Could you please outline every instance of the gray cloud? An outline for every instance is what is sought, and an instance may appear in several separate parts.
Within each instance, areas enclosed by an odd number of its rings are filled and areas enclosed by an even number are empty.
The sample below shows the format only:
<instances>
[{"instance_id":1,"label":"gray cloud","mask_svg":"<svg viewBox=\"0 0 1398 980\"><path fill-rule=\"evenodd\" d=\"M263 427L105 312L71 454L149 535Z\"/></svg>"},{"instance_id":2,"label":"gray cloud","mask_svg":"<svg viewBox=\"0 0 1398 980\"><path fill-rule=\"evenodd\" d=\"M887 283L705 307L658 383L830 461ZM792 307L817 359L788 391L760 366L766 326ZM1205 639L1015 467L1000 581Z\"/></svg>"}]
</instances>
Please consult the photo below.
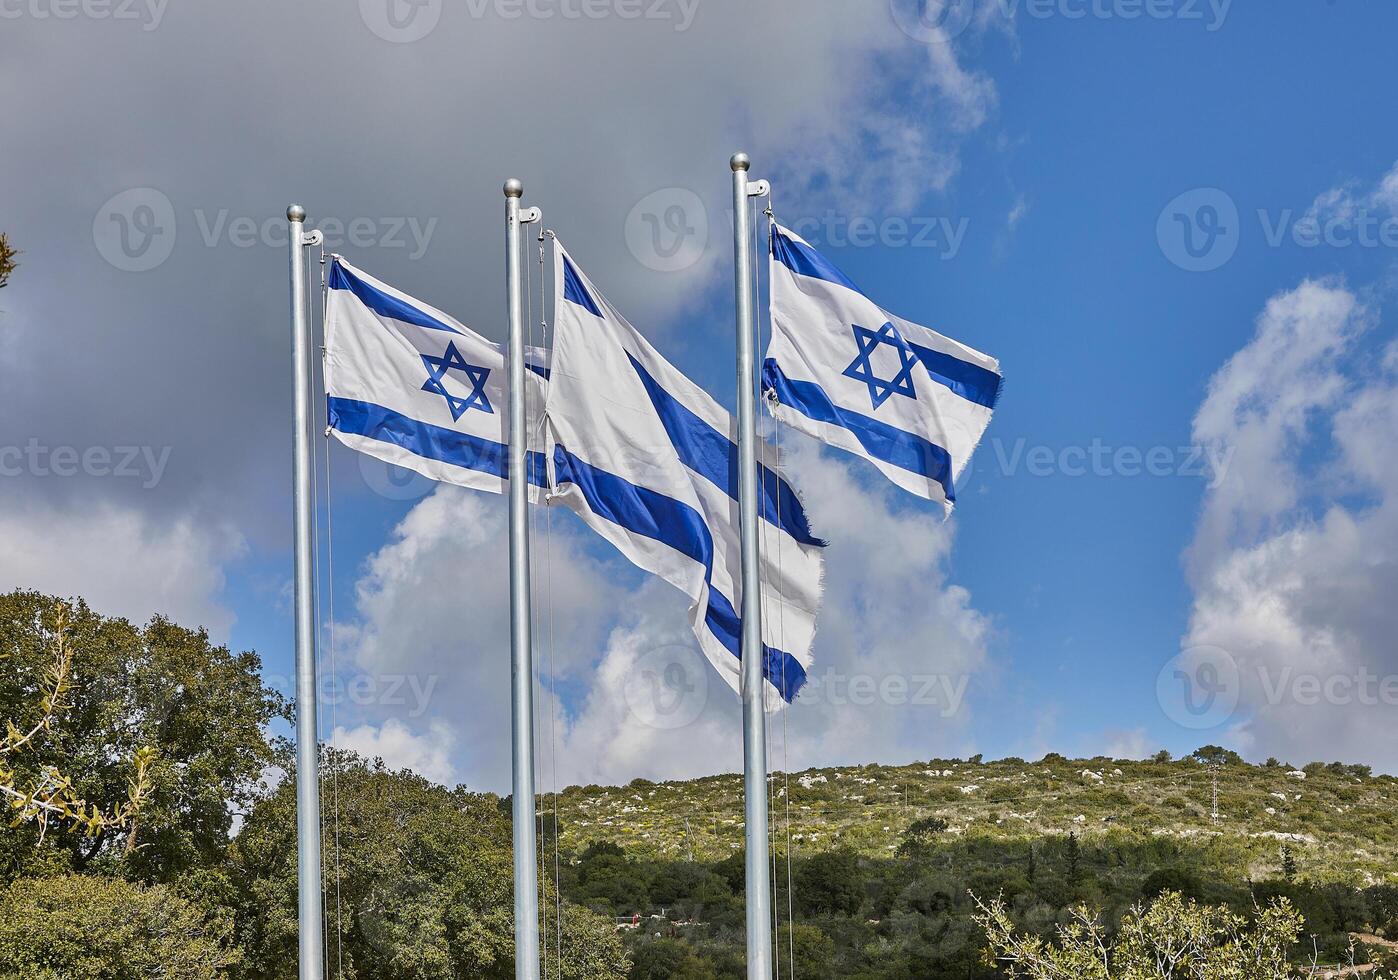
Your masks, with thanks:
<instances>
[{"instance_id":1,"label":"gray cloud","mask_svg":"<svg viewBox=\"0 0 1398 980\"><path fill-rule=\"evenodd\" d=\"M1195 437L1203 443L1238 447L1227 481L1208 494L1188 561L1195 597L1185 647L1230 687L1240 703L1228 736L1256 757L1272 755L1297 763L1333 759L1363 762L1391 771L1398 765L1387 730L1398 699L1398 613L1392 601L1398 587L1398 474L1391 448L1398 431L1398 343L1375 351L1369 334L1377 314L1340 282L1308 282L1269 301L1252 340L1217 373L1195 421Z\"/></svg>"},{"instance_id":2,"label":"gray cloud","mask_svg":"<svg viewBox=\"0 0 1398 980\"><path fill-rule=\"evenodd\" d=\"M132 513L222 525L260 551L282 551L288 538L288 338L281 210L293 198L308 206L313 222L336 219L349 241L343 249L374 272L500 336L500 182L513 173L616 300L647 322L667 323L720 289L727 258L727 155L739 147L754 153L758 174L777 180L777 207L808 211L861 200L861 214L902 206L956 174L958 144L994 107L992 83L959 64L952 46L911 42L880 6L793 1L754 6L729 0L674 6L672 18L626 17L619 1L602 18L547 15L508 3L426 4L436 25L412 44L385 39L379 0L360 3L136 5L141 17L58 18L39 0L0 34L0 84L31 95L7 108L0 182L9 191L0 223L24 253L19 273L0 299L0 447L26 444L170 449L168 466L154 489L109 478L0 480L0 504L41 497L60 514L89 507L95 499ZM681 271L655 273L627 248L625 220L635 202L667 186L692 190L706 212L711 237L701 259ZM701 346L708 329L699 325L684 342ZM871 153L887 161L875 171L859 164Z\"/></svg>"}]
</instances>

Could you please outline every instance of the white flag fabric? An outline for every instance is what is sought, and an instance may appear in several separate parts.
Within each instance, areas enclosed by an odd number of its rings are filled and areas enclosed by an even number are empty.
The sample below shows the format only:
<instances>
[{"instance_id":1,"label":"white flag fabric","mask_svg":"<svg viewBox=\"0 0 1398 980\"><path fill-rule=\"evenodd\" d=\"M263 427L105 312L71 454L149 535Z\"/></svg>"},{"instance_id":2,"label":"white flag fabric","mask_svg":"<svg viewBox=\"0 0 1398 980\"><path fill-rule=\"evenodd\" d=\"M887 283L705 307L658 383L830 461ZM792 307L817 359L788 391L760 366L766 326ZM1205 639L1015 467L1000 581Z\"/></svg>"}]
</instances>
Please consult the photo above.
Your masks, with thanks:
<instances>
[{"instance_id":1,"label":"white flag fabric","mask_svg":"<svg viewBox=\"0 0 1398 980\"><path fill-rule=\"evenodd\" d=\"M794 233L774 223L771 227L770 291L772 335L763 367L763 390L769 411L778 420L825 442L868 459L901 488L951 508L955 500L954 485L989 423L1002 384L998 360L931 330L892 315L871 300L820 253Z\"/></svg>"},{"instance_id":2,"label":"white flag fabric","mask_svg":"<svg viewBox=\"0 0 1398 980\"><path fill-rule=\"evenodd\" d=\"M691 623L706 658L734 690L740 690L740 543L738 507L738 462L735 421L716 401L668 363L607 301L554 241L555 330L551 374L545 412L551 447L549 462L554 495L639 567L666 580L692 598ZM821 588L823 542L813 535L798 495L775 470L776 453L764 443L761 482L764 670L768 711L794 699L806 680Z\"/></svg>"},{"instance_id":3,"label":"white flag fabric","mask_svg":"<svg viewBox=\"0 0 1398 980\"><path fill-rule=\"evenodd\" d=\"M508 486L508 385L505 351L444 313L389 286L349 264L335 255L329 272L325 332L325 378L329 426L336 438L351 448L442 482L500 494ZM533 349L527 355L530 390L527 394L531 417L541 413L547 374L547 356ZM541 425L532 425L527 467L532 499L542 500L545 478Z\"/></svg>"}]
</instances>

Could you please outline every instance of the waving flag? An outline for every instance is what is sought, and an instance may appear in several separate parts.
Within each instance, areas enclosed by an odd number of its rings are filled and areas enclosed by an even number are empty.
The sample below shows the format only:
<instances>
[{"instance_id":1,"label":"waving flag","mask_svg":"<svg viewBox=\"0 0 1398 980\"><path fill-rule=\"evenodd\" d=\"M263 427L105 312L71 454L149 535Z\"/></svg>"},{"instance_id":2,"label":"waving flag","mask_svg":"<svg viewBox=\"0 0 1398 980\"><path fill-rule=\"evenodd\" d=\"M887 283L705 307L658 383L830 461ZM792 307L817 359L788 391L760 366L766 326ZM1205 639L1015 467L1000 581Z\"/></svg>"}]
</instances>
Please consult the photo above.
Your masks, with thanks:
<instances>
[{"instance_id":1,"label":"waving flag","mask_svg":"<svg viewBox=\"0 0 1398 980\"><path fill-rule=\"evenodd\" d=\"M552 447L550 459L555 495L635 564L680 589L692 599L691 622L705 656L733 689L740 690L740 537L738 523L738 460L734 419L706 393L665 361L605 299L570 259L560 243L555 243L555 331L552 370L545 412ZM765 705L770 710L793 700L806 680L821 585L823 542L813 535L797 494L776 471L775 452L766 446L760 475L764 546L762 556Z\"/></svg>"},{"instance_id":2,"label":"waving flag","mask_svg":"<svg viewBox=\"0 0 1398 980\"><path fill-rule=\"evenodd\" d=\"M330 429L343 444L387 462L412 469L434 480L501 494L507 484L508 401L504 351L442 312L384 284L335 256L329 273L327 302L325 381ZM531 410L541 412L547 372L545 354L530 352ZM534 499L540 499L545 473L543 456L535 450L529 455L528 474Z\"/></svg>"},{"instance_id":3,"label":"waving flag","mask_svg":"<svg viewBox=\"0 0 1398 980\"><path fill-rule=\"evenodd\" d=\"M771 340L763 368L763 391L773 417L824 442L867 458L898 486L951 508L955 501L954 484L987 427L1002 385L998 362L994 358L883 310L817 251L795 234L773 223L771 231Z\"/></svg>"}]
</instances>

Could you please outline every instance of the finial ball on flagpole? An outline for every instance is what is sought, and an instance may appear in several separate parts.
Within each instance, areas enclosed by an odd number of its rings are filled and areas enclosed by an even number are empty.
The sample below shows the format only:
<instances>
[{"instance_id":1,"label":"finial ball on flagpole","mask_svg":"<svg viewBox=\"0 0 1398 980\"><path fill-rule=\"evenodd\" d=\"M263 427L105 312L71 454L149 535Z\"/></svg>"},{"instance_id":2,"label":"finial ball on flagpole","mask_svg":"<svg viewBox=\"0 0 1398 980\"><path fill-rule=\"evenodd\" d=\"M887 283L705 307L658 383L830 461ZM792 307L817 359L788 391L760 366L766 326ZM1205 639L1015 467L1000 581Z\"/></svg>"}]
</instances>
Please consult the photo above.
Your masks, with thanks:
<instances>
[{"instance_id":1,"label":"finial ball on flagpole","mask_svg":"<svg viewBox=\"0 0 1398 980\"><path fill-rule=\"evenodd\" d=\"M730 161L730 167L734 172L741 171L747 171L750 166L750 158L746 153L740 152L733 155Z\"/></svg>"},{"instance_id":2,"label":"finial ball on flagpole","mask_svg":"<svg viewBox=\"0 0 1398 980\"><path fill-rule=\"evenodd\" d=\"M523 189L523 184L521 180L517 178L511 178L505 181L503 190L504 194L507 198L518 198L522 197Z\"/></svg>"},{"instance_id":3,"label":"finial ball on flagpole","mask_svg":"<svg viewBox=\"0 0 1398 980\"><path fill-rule=\"evenodd\" d=\"M306 211L304 207L297 204L293 204L287 208L286 214L289 221L296 222L304 222L306 215Z\"/></svg>"}]
</instances>

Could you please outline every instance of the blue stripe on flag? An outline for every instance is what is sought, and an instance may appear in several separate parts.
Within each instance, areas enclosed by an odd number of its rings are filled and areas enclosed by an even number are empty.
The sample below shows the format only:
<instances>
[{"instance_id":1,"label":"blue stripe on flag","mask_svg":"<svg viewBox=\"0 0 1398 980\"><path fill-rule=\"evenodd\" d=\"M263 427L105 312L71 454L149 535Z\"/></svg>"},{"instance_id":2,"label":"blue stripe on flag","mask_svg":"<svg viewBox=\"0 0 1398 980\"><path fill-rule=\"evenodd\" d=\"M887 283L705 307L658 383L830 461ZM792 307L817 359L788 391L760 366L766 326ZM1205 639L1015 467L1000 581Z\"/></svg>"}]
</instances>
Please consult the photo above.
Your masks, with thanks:
<instances>
[{"instance_id":1,"label":"blue stripe on flag","mask_svg":"<svg viewBox=\"0 0 1398 980\"><path fill-rule=\"evenodd\" d=\"M600 319L604 315L583 284L580 274L565 254L563 258L564 299L581 306Z\"/></svg>"},{"instance_id":2,"label":"blue stripe on flag","mask_svg":"<svg viewBox=\"0 0 1398 980\"><path fill-rule=\"evenodd\" d=\"M969 401L993 409L998 399L1002 383L1001 376L979 365L965 361L952 355L909 342L910 346L933 379ZM772 231L772 253L779 261L796 274L841 285L869 299L853 282L816 250L783 234L774 227Z\"/></svg>"},{"instance_id":3,"label":"blue stripe on flag","mask_svg":"<svg viewBox=\"0 0 1398 980\"><path fill-rule=\"evenodd\" d=\"M797 274L838 284L862 295L862 291L825 257L805 243L791 239L774 226L771 230L771 246L773 256L792 271Z\"/></svg>"},{"instance_id":4,"label":"blue stripe on flag","mask_svg":"<svg viewBox=\"0 0 1398 980\"><path fill-rule=\"evenodd\" d=\"M328 397L328 419L330 426L340 432L366 437L400 447L420 457L507 478L508 466L508 447L501 443L416 420L376 404L347 398ZM528 452L527 457L528 482L539 487L547 487L544 455L538 452Z\"/></svg>"},{"instance_id":5,"label":"blue stripe on flag","mask_svg":"<svg viewBox=\"0 0 1398 980\"><path fill-rule=\"evenodd\" d=\"M1001 376L980 366L960 359L952 355L909 342L910 346L933 380L947 387L962 398L990 409L994 408L999 396L1002 384Z\"/></svg>"},{"instance_id":6,"label":"blue stripe on flag","mask_svg":"<svg viewBox=\"0 0 1398 980\"><path fill-rule=\"evenodd\" d=\"M713 540L711 532L698 511L683 502L632 483L583 461L560 446L554 446L555 481L577 486L593 512L632 533L661 542L702 565L707 583L712 573ZM741 620L731 601L710 585L704 624L729 652L740 658ZM794 700L806 680L806 670L791 654L763 645L764 675L788 703Z\"/></svg>"},{"instance_id":7,"label":"blue stripe on flag","mask_svg":"<svg viewBox=\"0 0 1398 980\"><path fill-rule=\"evenodd\" d=\"M739 498L738 447L725 435L714 428L663 388L628 351L628 358L643 384L683 464L724 491L735 501ZM804 544L823 548L827 543L813 535L802 503L788 483L766 467L759 466L759 476L762 493L760 503L762 518Z\"/></svg>"},{"instance_id":8,"label":"blue stripe on flag","mask_svg":"<svg viewBox=\"0 0 1398 980\"><path fill-rule=\"evenodd\" d=\"M445 331L460 335L459 331L425 312L355 276L340 261L333 261L328 283L329 289L348 289L372 311L382 316L430 329Z\"/></svg>"},{"instance_id":9,"label":"blue stripe on flag","mask_svg":"<svg viewBox=\"0 0 1398 980\"><path fill-rule=\"evenodd\" d=\"M835 405L821 386L816 383L790 380L770 357L763 366L763 389L775 392L780 403L790 407L819 422L840 426L851 432L869 455L903 469L923 476L940 484L948 501L956 502L951 472L951 459L947 450L917 435Z\"/></svg>"}]
</instances>

